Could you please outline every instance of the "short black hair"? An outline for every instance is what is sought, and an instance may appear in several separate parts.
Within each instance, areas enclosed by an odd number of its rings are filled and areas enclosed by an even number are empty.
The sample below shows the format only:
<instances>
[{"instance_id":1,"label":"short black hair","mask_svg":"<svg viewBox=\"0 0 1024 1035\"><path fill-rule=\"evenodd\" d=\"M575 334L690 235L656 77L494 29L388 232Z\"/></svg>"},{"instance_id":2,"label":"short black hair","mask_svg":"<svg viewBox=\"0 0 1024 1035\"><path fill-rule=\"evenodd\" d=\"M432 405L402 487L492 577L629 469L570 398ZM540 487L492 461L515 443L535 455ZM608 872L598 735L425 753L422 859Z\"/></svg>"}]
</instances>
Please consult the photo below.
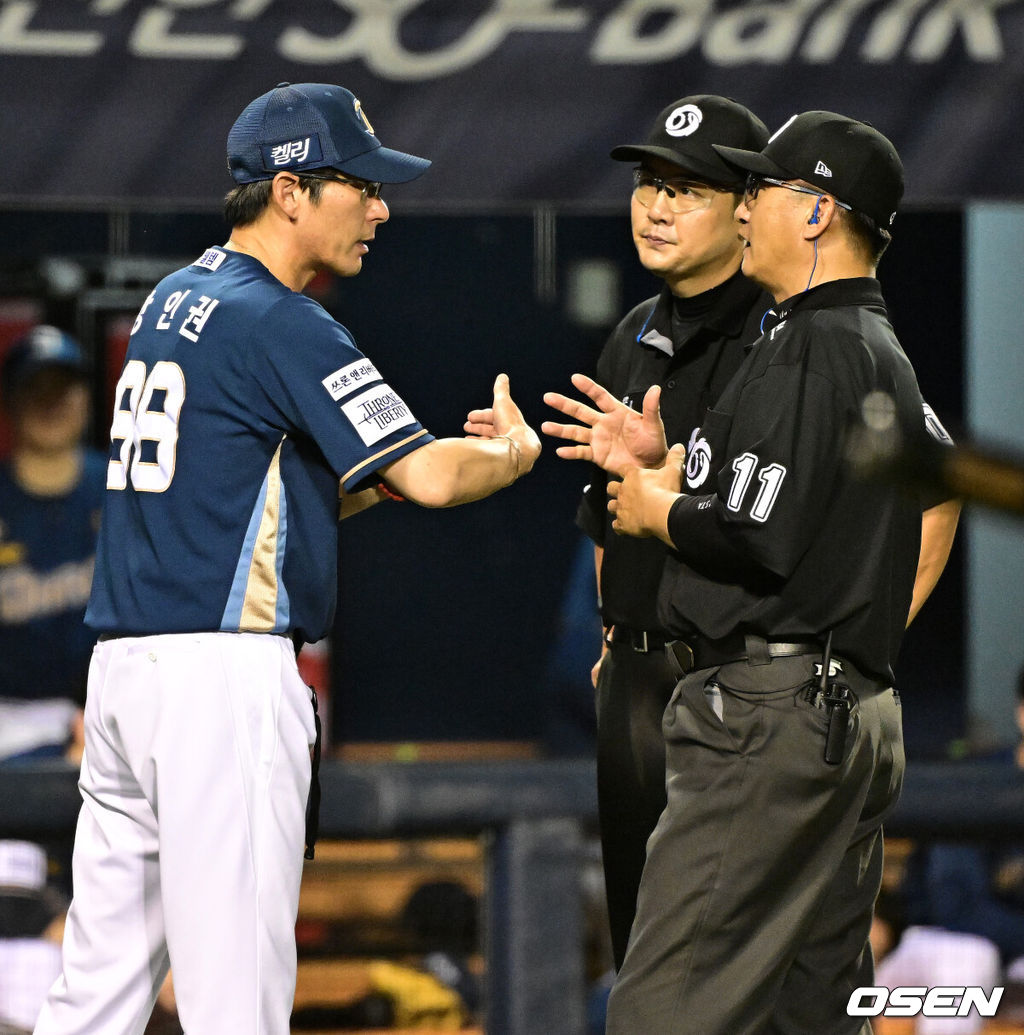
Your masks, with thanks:
<instances>
[{"instance_id":1,"label":"short black hair","mask_svg":"<svg viewBox=\"0 0 1024 1035\"><path fill-rule=\"evenodd\" d=\"M263 180L239 185L229 191L224 200L224 217L230 228L250 225L260 217L267 207L271 194L272 180ZM308 191L311 201L315 204L319 203L323 188L323 180L297 173L300 189Z\"/></svg>"},{"instance_id":2,"label":"short black hair","mask_svg":"<svg viewBox=\"0 0 1024 1035\"><path fill-rule=\"evenodd\" d=\"M846 226L865 254L871 261L872 265L877 265L891 242L892 237L889 231L881 226L871 217L860 211L839 209L844 218Z\"/></svg>"}]
</instances>

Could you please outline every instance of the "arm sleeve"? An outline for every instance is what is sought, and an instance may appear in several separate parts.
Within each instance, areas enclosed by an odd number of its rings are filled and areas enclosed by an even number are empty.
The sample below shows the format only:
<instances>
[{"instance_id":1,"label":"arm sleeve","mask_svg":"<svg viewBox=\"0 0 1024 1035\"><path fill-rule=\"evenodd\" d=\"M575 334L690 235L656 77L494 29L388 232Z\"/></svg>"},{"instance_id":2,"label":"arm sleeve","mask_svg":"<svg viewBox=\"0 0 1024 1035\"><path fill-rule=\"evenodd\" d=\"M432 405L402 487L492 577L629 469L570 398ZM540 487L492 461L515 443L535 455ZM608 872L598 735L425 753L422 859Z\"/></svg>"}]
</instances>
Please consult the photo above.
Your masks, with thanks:
<instances>
[{"instance_id":1,"label":"arm sleeve","mask_svg":"<svg viewBox=\"0 0 1024 1035\"><path fill-rule=\"evenodd\" d=\"M931 406L925 401L923 408L925 430L932 440L942 446L953 447L955 443ZM929 486L922 493L921 509L924 511L946 502L954 497L943 487L937 486Z\"/></svg>"},{"instance_id":2,"label":"arm sleeve","mask_svg":"<svg viewBox=\"0 0 1024 1035\"><path fill-rule=\"evenodd\" d=\"M743 388L728 432L717 477L717 492L702 496L684 496L673 505L667 524L675 549L687 564L706 574L767 573L788 578L815 537L834 489L842 461L841 434L849 415L839 401L832 382L797 365L770 366L763 375ZM713 429L716 415L710 412L707 424Z\"/></svg>"},{"instance_id":3,"label":"arm sleeve","mask_svg":"<svg viewBox=\"0 0 1024 1035\"><path fill-rule=\"evenodd\" d=\"M280 412L284 424L292 426L314 440L348 493L371 484L377 469L433 440L372 362L359 351L348 331L313 301L297 295L278 303L267 315L263 328L263 347L254 350L257 377L268 386L267 395Z\"/></svg>"},{"instance_id":4,"label":"arm sleeve","mask_svg":"<svg viewBox=\"0 0 1024 1035\"><path fill-rule=\"evenodd\" d=\"M576 515L576 525L598 546L604 545L606 527L607 497L607 473L595 465L591 465L592 479L584 488Z\"/></svg>"}]
</instances>

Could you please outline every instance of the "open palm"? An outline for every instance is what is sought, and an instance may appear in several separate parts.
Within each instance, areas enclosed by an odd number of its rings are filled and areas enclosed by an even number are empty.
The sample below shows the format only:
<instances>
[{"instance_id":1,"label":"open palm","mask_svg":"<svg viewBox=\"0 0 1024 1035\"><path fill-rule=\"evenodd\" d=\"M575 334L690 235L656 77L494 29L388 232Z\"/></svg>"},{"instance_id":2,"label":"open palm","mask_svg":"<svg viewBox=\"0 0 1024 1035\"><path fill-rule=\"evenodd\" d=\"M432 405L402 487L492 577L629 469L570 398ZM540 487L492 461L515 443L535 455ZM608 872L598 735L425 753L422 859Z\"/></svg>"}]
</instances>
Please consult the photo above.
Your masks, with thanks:
<instances>
[{"instance_id":1,"label":"open palm","mask_svg":"<svg viewBox=\"0 0 1024 1035\"><path fill-rule=\"evenodd\" d=\"M573 374L572 384L593 402L597 408L556 393L545 393L544 400L547 405L580 422L576 424L563 424L547 421L540 428L546 435L571 441L573 445L559 446L555 453L561 458L590 460L606 471L621 476L632 467L660 467L664 462L667 451L667 441L659 410L660 386L654 385L646 392L641 413L619 401L593 379L581 374Z\"/></svg>"}]
</instances>

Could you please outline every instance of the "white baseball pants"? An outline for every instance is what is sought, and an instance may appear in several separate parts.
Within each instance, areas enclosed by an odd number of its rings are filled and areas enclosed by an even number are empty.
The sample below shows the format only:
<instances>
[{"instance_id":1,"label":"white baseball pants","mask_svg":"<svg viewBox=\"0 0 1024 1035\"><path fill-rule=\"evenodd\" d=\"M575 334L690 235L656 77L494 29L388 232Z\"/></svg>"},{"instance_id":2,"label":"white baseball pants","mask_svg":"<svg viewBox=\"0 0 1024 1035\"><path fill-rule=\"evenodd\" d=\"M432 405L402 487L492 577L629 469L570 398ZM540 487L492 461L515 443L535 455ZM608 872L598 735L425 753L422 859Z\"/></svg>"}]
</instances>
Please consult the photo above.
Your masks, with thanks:
<instances>
[{"instance_id":1,"label":"white baseball pants","mask_svg":"<svg viewBox=\"0 0 1024 1035\"><path fill-rule=\"evenodd\" d=\"M310 692L298 674L292 644L283 636L205 632L116 639L98 643L92 658L85 715L86 743L80 781L83 802L73 851L73 893L63 949L63 973L53 986L36 1027L35 1035L141 1035L168 967L172 967L180 1021L190 1035L288 1035L297 964L294 932L303 860L305 809L309 787L314 726Z\"/></svg>"}]
</instances>

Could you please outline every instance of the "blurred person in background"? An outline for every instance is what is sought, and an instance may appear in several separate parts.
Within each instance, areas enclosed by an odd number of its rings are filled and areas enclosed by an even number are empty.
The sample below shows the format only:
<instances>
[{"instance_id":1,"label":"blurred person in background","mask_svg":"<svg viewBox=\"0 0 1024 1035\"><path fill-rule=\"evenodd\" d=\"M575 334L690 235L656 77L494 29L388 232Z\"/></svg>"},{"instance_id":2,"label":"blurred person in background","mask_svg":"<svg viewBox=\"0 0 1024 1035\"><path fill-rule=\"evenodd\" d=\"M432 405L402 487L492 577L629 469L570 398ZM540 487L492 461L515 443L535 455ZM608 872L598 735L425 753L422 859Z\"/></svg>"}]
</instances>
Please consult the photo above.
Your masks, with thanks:
<instances>
[{"instance_id":1,"label":"blurred person in background","mask_svg":"<svg viewBox=\"0 0 1024 1035\"><path fill-rule=\"evenodd\" d=\"M904 889L900 887L889 889L884 885L876 901L870 936L875 965L875 986L892 989L899 987L981 987L987 999L1001 980L999 950L986 938L916 923L908 925ZM899 1032L916 1035L975 1035L984 1030L984 1020L975 1008L965 1016L918 1017L914 1019L880 1016L871 1020L875 1035L895 1035Z\"/></svg>"},{"instance_id":2,"label":"blurred person in background","mask_svg":"<svg viewBox=\"0 0 1024 1035\"><path fill-rule=\"evenodd\" d=\"M48 990L60 969L60 934L65 904L56 891L47 886L47 854L40 845L20 840L0 840L0 1035L26 1035L31 1032Z\"/></svg>"},{"instance_id":3,"label":"blurred person in background","mask_svg":"<svg viewBox=\"0 0 1024 1035\"><path fill-rule=\"evenodd\" d=\"M12 429L12 454L0 464L0 765L66 755L76 763L81 752L81 715L88 664L94 637L82 623L92 578L100 506L105 480L105 457L83 445L90 405L87 369L79 342L55 327L41 324L11 346L0 372L0 399Z\"/></svg>"},{"instance_id":4,"label":"blurred person in background","mask_svg":"<svg viewBox=\"0 0 1024 1035\"><path fill-rule=\"evenodd\" d=\"M951 931L985 938L997 947L1008 981L1024 984L1024 842L1003 839L998 841L937 841L921 845L912 863L910 877L915 919ZM976 761L1005 766L1009 772L1021 772L1024 768L1024 671L1023 667L1018 676L1016 690L1016 721L1020 735L1016 745Z\"/></svg>"}]
</instances>

